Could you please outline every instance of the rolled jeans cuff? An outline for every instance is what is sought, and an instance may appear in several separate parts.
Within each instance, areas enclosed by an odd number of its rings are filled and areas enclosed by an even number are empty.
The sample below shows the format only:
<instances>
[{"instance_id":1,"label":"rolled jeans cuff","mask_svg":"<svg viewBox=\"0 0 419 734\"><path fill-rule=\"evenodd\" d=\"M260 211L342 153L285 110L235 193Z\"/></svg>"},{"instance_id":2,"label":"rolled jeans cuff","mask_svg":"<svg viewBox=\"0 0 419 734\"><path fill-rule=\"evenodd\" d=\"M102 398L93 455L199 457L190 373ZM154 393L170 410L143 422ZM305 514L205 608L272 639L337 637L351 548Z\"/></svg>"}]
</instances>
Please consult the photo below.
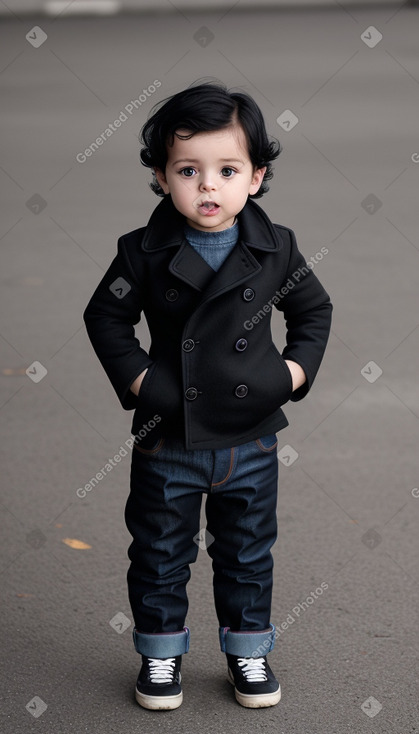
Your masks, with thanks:
<instances>
[{"instance_id":1,"label":"rolled jeans cuff","mask_svg":"<svg viewBox=\"0 0 419 734\"><path fill-rule=\"evenodd\" d=\"M145 633L139 632L135 627L133 630L133 640L136 651L144 656L163 659L178 656L188 652L190 633L189 628L185 627L181 631L177 632L159 633Z\"/></svg>"},{"instance_id":2,"label":"rolled jeans cuff","mask_svg":"<svg viewBox=\"0 0 419 734\"><path fill-rule=\"evenodd\" d=\"M219 627L219 634L221 651L230 654L241 657L263 657L273 649L275 641L275 628L272 623L267 630L259 631L233 631L228 627Z\"/></svg>"}]
</instances>

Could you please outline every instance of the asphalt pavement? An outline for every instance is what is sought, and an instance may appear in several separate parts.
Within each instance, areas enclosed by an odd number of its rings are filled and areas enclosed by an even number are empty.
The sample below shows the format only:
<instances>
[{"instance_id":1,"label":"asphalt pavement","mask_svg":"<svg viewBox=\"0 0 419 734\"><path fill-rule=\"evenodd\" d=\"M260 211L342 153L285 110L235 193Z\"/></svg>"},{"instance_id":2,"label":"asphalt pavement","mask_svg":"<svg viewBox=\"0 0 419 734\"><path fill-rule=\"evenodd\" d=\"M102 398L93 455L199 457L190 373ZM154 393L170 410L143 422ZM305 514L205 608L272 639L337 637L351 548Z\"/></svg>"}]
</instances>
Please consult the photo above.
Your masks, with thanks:
<instances>
[{"instance_id":1,"label":"asphalt pavement","mask_svg":"<svg viewBox=\"0 0 419 734\"><path fill-rule=\"evenodd\" d=\"M3 126L0 171L2 214L0 229L1 306L0 310L1 526L1 648L2 732L9 734L131 733L144 732L319 734L365 733L413 734L419 731L418 680L418 355L418 262L419 96L418 11L404 3L362 7L336 2L334 8L251 11L226 3L225 8L195 15L192 11L94 18L2 15L0 57ZM129 536L122 517L129 484L131 414L123 411L89 343L81 316L90 296L114 256L119 235L144 225L159 200L148 187L149 173L140 165L137 135L153 104L203 77L215 77L251 93L263 109L269 131L283 143L269 194L259 201L273 221L289 226L334 302L332 334L322 367L308 398L285 409L291 426L279 433L279 535L274 549L275 581L272 616L279 637L269 659L282 684L282 700L276 707L254 711L241 708L235 701L219 648L209 557L201 549L189 583L191 647L183 662L184 704L174 712L143 711L134 701L133 689L140 662L131 641L132 620L125 582ZM285 346L285 327L278 313L273 320L276 344ZM137 334L145 347L149 345L146 323L140 322ZM112 467L91 483L107 462Z\"/></svg>"}]
</instances>

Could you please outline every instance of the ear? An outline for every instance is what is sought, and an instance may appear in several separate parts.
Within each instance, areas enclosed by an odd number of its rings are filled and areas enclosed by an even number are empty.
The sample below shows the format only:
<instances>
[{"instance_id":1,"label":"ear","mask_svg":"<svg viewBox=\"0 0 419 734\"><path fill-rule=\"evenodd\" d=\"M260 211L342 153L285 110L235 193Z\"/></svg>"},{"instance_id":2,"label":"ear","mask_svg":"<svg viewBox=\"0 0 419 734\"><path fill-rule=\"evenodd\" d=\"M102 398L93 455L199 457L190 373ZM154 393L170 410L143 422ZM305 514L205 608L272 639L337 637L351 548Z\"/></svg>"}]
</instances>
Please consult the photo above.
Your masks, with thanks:
<instances>
[{"instance_id":1,"label":"ear","mask_svg":"<svg viewBox=\"0 0 419 734\"><path fill-rule=\"evenodd\" d=\"M166 194L170 193L165 174L158 168L154 168L153 170L157 181L165 194Z\"/></svg>"},{"instance_id":2,"label":"ear","mask_svg":"<svg viewBox=\"0 0 419 734\"><path fill-rule=\"evenodd\" d=\"M260 187L267 169L267 167L265 166L254 171L251 183L249 189L249 194L256 194Z\"/></svg>"}]
</instances>

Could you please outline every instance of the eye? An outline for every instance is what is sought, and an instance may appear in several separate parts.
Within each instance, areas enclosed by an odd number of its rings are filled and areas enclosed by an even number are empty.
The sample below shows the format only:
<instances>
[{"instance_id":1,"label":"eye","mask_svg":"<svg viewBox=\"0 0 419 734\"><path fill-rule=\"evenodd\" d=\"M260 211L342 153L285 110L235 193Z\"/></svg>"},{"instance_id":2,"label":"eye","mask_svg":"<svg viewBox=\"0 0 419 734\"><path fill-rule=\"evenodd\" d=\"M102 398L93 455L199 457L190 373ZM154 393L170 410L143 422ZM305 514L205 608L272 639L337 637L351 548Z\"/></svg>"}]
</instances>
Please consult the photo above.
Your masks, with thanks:
<instances>
[{"instance_id":1,"label":"eye","mask_svg":"<svg viewBox=\"0 0 419 734\"><path fill-rule=\"evenodd\" d=\"M195 171L196 170L191 167L185 167L178 172L186 177L191 177L194 175Z\"/></svg>"},{"instance_id":2,"label":"eye","mask_svg":"<svg viewBox=\"0 0 419 734\"><path fill-rule=\"evenodd\" d=\"M223 167L221 170L223 176L226 177L230 177L234 176L235 172L235 171L233 168L229 167Z\"/></svg>"}]
</instances>

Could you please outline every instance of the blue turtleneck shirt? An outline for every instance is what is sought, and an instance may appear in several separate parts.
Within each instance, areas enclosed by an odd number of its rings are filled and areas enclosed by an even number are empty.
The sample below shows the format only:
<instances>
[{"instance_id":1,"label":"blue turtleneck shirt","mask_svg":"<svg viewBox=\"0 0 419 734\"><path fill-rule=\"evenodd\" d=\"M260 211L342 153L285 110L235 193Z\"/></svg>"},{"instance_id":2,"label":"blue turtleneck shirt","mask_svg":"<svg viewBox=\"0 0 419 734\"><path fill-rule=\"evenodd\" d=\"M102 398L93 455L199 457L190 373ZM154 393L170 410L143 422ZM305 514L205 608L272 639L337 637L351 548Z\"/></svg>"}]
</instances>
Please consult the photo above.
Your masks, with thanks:
<instances>
[{"instance_id":1,"label":"blue turtleneck shirt","mask_svg":"<svg viewBox=\"0 0 419 734\"><path fill-rule=\"evenodd\" d=\"M237 222L230 227L220 231L204 231L196 229L187 224L184 227L184 233L186 238L191 245L210 266L215 272L219 269L234 247L237 242L239 233L239 226Z\"/></svg>"}]
</instances>

